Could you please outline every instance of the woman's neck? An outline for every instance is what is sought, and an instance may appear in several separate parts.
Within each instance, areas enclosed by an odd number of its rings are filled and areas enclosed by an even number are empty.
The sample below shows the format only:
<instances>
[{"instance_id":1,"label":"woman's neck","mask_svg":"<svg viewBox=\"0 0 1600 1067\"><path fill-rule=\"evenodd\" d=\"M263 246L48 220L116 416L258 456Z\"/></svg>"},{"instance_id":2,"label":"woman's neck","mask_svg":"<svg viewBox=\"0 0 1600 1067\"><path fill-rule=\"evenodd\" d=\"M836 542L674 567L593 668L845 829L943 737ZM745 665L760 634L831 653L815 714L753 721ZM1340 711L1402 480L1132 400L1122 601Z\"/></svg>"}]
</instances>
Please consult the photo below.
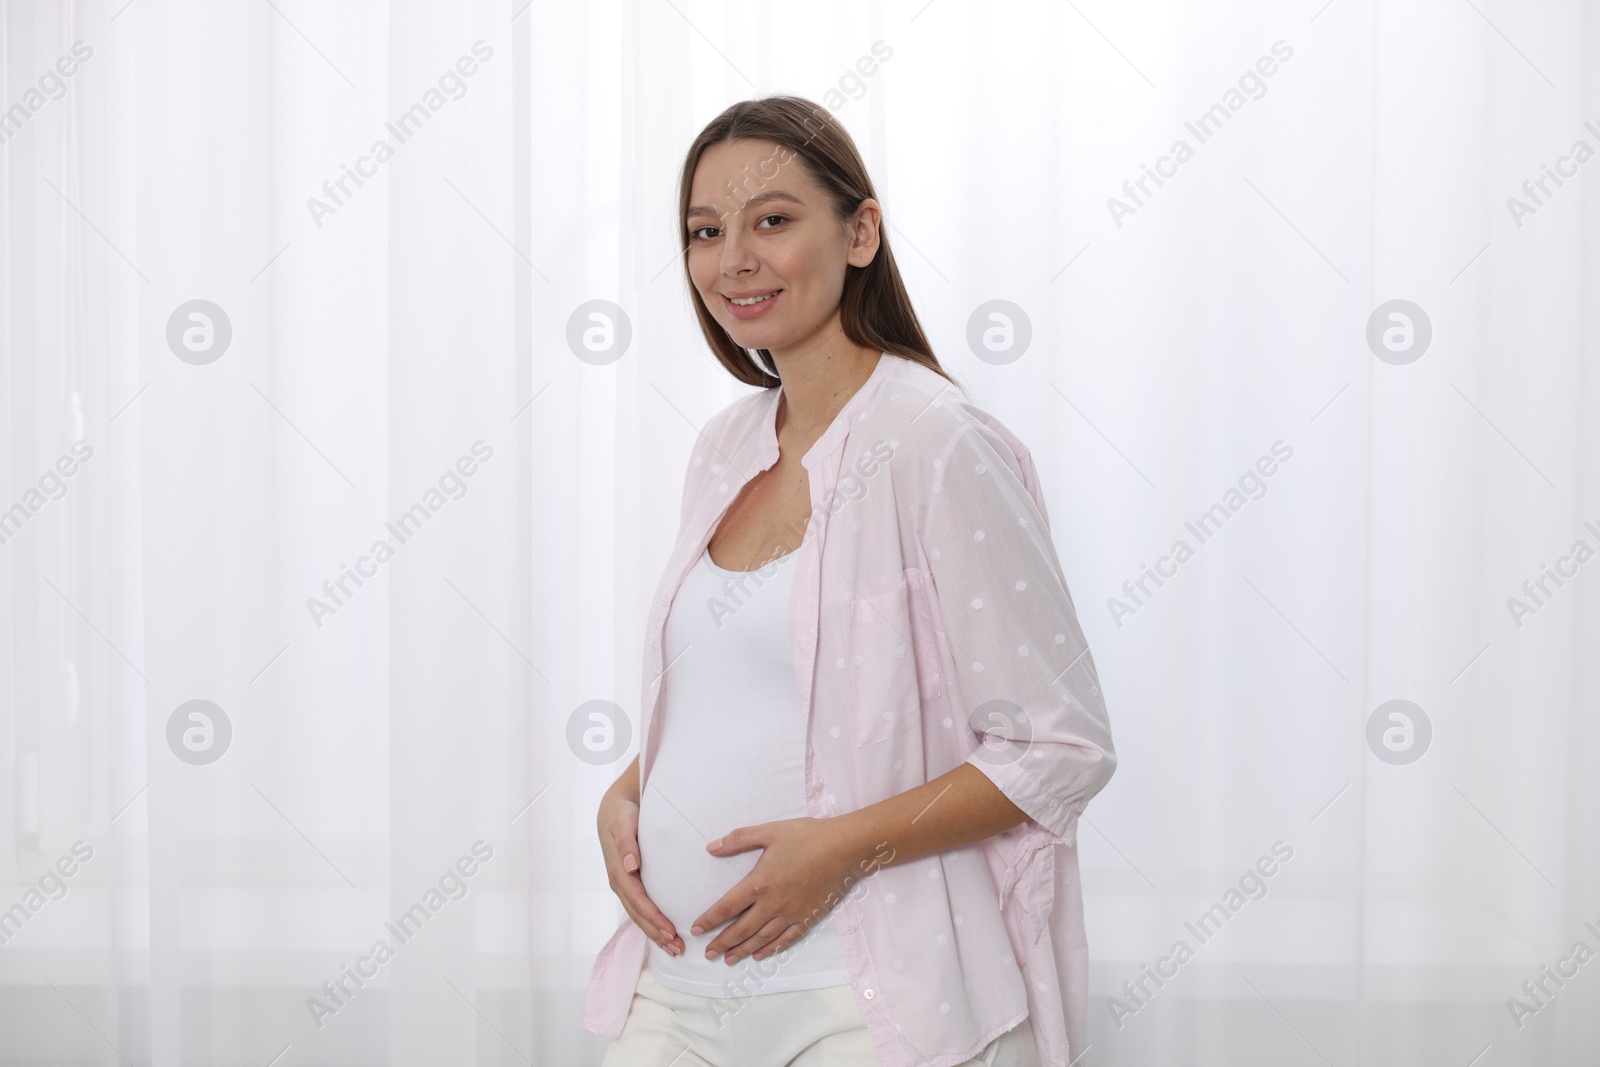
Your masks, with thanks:
<instances>
[{"instance_id":1,"label":"woman's neck","mask_svg":"<svg viewBox=\"0 0 1600 1067\"><path fill-rule=\"evenodd\" d=\"M777 430L781 435L813 440L823 432L847 402L872 374L881 355L878 350L863 348L846 341L843 346L833 350L773 359L782 382L783 408L778 414Z\"/></svg>"}]
</instances>

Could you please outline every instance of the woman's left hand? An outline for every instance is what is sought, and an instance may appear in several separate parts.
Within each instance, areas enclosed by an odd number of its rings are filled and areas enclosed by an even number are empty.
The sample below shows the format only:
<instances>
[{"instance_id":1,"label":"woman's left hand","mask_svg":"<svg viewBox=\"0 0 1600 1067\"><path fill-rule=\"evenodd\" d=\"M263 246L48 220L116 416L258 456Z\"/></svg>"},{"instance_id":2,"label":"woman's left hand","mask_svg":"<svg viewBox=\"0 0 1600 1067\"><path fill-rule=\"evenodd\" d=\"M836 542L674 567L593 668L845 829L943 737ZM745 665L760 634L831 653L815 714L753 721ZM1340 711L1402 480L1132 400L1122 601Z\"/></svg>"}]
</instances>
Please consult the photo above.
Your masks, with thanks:
<instances>
[{"instance_id":1,"label":"woman's left hand","mask_svg":"<svg viewBox=\"0 0 1600 1067\"><path fill-rule=\"evenodd\" d=\"M693 922L692 933L697 935L731 919L735 919L708 944L707 959L725 953L728 964L747 957L763 959L787 949L825 917L856 881L849 840L836 818L799 818L739 827L707 845L707 851L722 858L758 848L764 850L754 866L734 887Z\"/></svg>"}]
</instances>

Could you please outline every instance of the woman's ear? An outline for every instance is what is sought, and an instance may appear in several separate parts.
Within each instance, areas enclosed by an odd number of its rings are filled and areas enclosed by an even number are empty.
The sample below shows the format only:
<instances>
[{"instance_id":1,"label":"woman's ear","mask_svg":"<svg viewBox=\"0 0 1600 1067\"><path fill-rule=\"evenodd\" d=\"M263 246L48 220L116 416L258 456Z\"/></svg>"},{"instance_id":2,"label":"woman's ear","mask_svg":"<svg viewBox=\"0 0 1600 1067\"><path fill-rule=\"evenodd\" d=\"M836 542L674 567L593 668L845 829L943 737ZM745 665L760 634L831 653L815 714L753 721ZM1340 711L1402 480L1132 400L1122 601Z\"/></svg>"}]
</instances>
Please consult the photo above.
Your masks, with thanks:
<instances>
[{"instance_id":1,"label":"woman's ear","mask_svg":"<svg viewBox=\"0 0 1600 1067\"><path fill-rule=\"evenodd\" d=\"M881 210L876 199L866 198L858 206L849 226L851 241L848 262L853 266L864 267L872 263L880 244L879 228L882 222Z\"/></svg>"}]
</instances>

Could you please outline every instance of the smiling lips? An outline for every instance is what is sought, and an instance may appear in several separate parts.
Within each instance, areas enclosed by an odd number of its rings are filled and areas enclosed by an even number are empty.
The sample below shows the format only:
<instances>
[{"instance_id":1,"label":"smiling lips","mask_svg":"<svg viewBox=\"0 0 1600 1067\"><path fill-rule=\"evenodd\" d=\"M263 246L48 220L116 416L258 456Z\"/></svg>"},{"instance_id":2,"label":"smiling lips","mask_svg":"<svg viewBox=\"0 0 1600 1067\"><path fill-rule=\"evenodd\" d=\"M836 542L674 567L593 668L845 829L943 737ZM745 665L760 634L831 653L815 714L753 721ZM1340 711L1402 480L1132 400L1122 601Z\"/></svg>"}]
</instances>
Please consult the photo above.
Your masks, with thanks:
<instances>
[{"instance_id":1,"label":"smiling lips","mask_svg":"<svg viewBox=\"0 0 1600 1067\"><path fill-rule=\"evenodd\" d=\"M753 319L769 312L783 289L774 290L752 290L721 294L726 308L733 317L742 320Z\"/></svg>"}]
</instances>

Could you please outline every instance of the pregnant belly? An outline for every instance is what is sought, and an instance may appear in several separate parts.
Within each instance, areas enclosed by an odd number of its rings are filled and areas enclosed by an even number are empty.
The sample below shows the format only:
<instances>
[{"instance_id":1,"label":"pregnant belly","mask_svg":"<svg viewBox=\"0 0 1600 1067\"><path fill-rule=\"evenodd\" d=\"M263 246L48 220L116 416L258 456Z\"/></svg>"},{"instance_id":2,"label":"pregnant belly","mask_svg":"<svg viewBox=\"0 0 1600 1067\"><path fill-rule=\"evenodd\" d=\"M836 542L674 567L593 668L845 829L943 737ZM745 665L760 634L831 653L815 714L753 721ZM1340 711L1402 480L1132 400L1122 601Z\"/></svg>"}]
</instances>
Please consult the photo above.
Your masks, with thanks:
<instances>
[{"instance_id":1,"label":"pregnant belly","mask_svg":"<svg viewBox=\"0 0 1600 1067\"><path fill-rule=\"evenodd\" d=\"M647 788L640 804L639 839L641 858L640 878L651 899L672 922L678 934L688 942L693 922L733 887L754 867L763 850L756 849L730 857L716 857L706 851L707 843L738 825L748 825L762 819L746 819L730 824L729 813L742 810L730 797L706 811L713 805L688 805L685 797ZM719 927L707 931L702 939L709 941Z\"/></svg>"}]
</instances>

